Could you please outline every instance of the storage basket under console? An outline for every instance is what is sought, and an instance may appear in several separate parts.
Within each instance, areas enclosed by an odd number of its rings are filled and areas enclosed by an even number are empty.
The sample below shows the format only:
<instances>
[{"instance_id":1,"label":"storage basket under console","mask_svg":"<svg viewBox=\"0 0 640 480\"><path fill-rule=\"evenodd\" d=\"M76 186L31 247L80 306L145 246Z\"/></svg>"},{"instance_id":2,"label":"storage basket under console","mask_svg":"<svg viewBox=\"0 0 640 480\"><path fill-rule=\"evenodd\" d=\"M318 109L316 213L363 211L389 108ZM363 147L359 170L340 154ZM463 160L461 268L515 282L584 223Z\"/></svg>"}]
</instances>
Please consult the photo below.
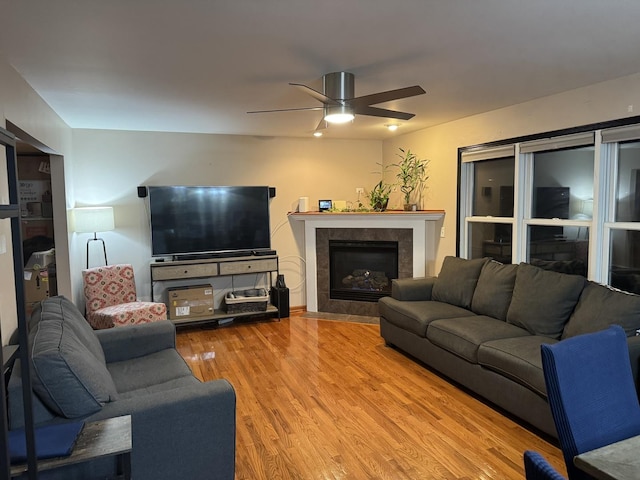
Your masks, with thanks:
<instances>
[{"instance_id":1,"label":"storage basket under console","mask_svg":"<svg viewBox=\"0 0 640 480\"><path fill-rule=\"evenodd\" d=\"M245 313L266 311L269 298L267 291L263 288L254 289L240 290L227 293L224 298L225 310L228 313Z\"/></svg>"}]
</instances>

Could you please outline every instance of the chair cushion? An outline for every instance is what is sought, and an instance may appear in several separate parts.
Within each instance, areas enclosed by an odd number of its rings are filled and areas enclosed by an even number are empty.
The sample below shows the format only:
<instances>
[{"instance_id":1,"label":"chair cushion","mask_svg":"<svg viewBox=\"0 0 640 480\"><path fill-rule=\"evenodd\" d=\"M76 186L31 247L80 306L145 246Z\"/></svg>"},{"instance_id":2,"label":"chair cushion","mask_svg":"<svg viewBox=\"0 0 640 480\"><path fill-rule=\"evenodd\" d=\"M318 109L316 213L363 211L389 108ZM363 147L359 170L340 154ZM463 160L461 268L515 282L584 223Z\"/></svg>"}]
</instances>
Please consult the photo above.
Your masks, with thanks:
<instances>
[{"instance_id":1,"label":"chair cushion","mask_svg":"<svg viewBox=\"0 0 640 480\"><path fill-rule=\"evenodd\" d=\"M517 271L512 300L507 313L507 322L524 328L534 335L540 335L556 339L560 338L564 327L577 303L579 297L587 280L581 276L564 274L551 271L546 271L525 263L521 263Z\"/></svg>"},{"instance_id":2,"label":"chair cushion","mask_svg":"<svg viewBox=\"0 0 640 480\"><path fill-rule=\"evenodd\" d=\"M474 259L470 260L451 256L447 256L444 260L442 268L435 282L432 292L432 299L436 301L447 303L466 309L470 309L473 295L481 271L484 265L489 260L486 258Z\"/></svg>"},{"instance_id":3,"label":"chair cushion","mask_svg":"<svg viewBox=\"0 0 640 480\"><path fill-rule=\"evenodd\" d=\"M135 302L137 298L136 293L135 280L133 268L130 264L121 264L119 265L110 265L84 270L82 272L84 293L87 313L90 314L105 307L124 303Z\"/></svg>"},{"instance_id":4,"label":"chair cushion","mask_svg":"<svg viewBox=\"0 0 640 480\"><path fill-rule=\"evenodd\" d=\"M116 388L104 362L104 354L96 356L93 341L86 342L90 332L83 332L77 321L78 311L69 301L60 297L53 297L42 302L41 317L29 335L30 350L34 373L33 380L33 388L45 405L58 414L67 418L75 418L89 415L100 410L104 404L117 398Z\"/></svg>"},{"instance_id":5,"label":"chair cushion","mask_svg":"<svg viewBox=\"0 0 640 480\"><path fill-rule=\"evenodd\" d=\"M575 309L563 331L562 338L568 338L576 335L603 330L614 324L622 326L627 336L634 336L640 327L640 296L628 293L592 282L588 282L581 294Z\"/></svg>"},{"instance_id":6,"label":"chair cushion","mask_svg":"<svg viewBox=\"0 0 640 480\"><path fill-rule=\"evenodd\" d=\"M486 263L482 268L473 296L471 307L472 311L480 315L486 315L501 320L506 320L507 312L510 305L514 287L518 265L512 264L504 264L491 260Z\"/></svg>"},{"instance_id":7,"label":"chair cushion","mask_svg":"<svg viewBox=\"0 0 640 480\"><path fill-rule=\"evenodd\" d=\"M166 320L166 306L164 303L148 302L133 302L105 307L86 315L88 320L94 329L100 329L111 328L115 326L121 326L148 323L161 320Z\"/></svg>"}]
</instances>

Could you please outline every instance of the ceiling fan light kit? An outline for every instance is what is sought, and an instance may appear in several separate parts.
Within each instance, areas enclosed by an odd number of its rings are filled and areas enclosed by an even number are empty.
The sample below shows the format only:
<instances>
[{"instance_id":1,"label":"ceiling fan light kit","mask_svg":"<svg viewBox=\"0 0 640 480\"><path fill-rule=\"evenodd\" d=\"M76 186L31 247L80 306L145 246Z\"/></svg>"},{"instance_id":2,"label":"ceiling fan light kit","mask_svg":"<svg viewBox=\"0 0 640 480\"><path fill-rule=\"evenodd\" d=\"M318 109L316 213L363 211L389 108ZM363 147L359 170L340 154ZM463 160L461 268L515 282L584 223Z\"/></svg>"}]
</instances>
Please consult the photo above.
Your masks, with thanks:
<instances>
[{"instance_id":1,"label":"ceiling fan light kit","mask_svg":"<svg viewBox=\"0 0 640 480\"><path fill-rule=\"evenodd\" d=\"M355 116L352 109L349 107L340 105L342 106L326 106L324 109L324 121L335 124L341 124L350 122L354 120Z\"/></svg>"},{"instance_id":2,"label":"ceiling fan light kit","mask_svg":"<svg viewBox=\"0 0 640 480\"><path fill-rule=\"evenodd\" d=\"M324 105L320 107L294 108L285 109L253 111L247 113L261 113L323 109L323 116L316 130L322 129L325 122L337 124L352 122L357 114L401 120L410 120L415 114L390 110L372 106L378 104L419 95L427 93L418 85L376 93L355 98L355 78L353 74L348 72L334 72L323 75L323 93L303 84L289 83L301 89Z\"/></svg>"}]
</instances>

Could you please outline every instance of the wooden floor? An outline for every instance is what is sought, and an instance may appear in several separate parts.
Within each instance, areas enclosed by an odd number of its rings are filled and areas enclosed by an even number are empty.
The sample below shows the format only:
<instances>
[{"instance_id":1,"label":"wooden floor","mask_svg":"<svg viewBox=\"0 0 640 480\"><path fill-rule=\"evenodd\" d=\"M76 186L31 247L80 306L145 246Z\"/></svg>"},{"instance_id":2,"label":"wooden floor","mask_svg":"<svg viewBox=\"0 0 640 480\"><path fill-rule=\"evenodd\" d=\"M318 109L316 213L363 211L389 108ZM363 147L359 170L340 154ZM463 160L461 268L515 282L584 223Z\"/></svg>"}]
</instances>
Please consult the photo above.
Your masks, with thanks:
<instances>
[{"instance_id":1,"label":"wooden floor","mask_svg":"<svg viewBox=\"0 0 640 480\"><path fill-rule=\"evenodd\" d=\"M280 321L237 324L217 329L192 328L178 330L178 349L201 380L226 378L234 385L237 396L237 434L236 479L258 480L289 479L319 480L338 479L523 479L522 453L526 449L538 450L566 477L566 471L558 448L392 348L386 347L376 325L291 316Z\"/></svg>"}]
</instances>

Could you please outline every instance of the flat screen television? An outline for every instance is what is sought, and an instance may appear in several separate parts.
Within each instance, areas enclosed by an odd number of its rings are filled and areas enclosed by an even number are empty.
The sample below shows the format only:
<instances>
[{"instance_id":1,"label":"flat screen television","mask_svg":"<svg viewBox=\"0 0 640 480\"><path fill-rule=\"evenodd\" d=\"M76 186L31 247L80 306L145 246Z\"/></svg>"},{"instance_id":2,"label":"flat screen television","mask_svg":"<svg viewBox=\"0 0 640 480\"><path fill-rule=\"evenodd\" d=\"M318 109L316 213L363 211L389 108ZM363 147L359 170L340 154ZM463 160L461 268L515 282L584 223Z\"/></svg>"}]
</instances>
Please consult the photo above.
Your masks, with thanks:
<instances>
[{"instance_id":1,"label":"flat screen television","mask_svg":"<svg viewBox=\"0 0 640 480\"><path fill-rule=\"evenodd\" d=\"M148 186L151 233L152 256L167 256L180 257L246 253L270 249L269 187L265 186Z\"/></svg>"}]
</instances>

